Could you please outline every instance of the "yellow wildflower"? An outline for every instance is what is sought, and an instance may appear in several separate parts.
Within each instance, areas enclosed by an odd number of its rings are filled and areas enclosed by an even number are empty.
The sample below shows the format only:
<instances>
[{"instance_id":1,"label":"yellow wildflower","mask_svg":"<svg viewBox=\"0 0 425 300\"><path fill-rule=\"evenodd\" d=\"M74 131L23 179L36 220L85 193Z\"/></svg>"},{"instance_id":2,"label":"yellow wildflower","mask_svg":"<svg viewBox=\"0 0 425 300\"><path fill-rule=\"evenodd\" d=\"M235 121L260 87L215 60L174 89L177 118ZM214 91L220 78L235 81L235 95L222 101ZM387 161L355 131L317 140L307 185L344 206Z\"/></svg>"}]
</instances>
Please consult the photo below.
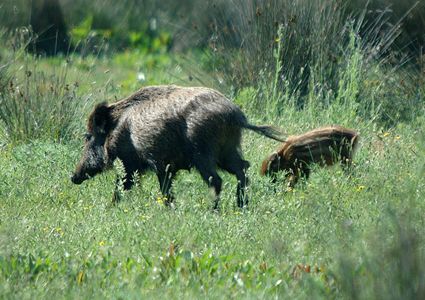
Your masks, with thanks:
<instances>
[{"instance_id":1,"label":"yellow wildflower","mask_svg":"<svg viewBox=\"0 0 425 300\"><path fill-rule=\"evenodd\" d=\"M363 191L366 187L363 185L359 185L356 190L358 192L359 192Z\"/></svg>"},{"instance_id":2,"label":"yellow wildflower","mask_svg":"<svg viewBox=\"0 0 425 300\"><path fill-rule=\"evenodd\" d=\"M140 217L142 221L146 221L150 219L152 217L148 215L141 215Z\"/></svg>"},{"instance_id":3,"label":"yellow wildflower","mask_svg":"<svg viewBox=\"0 0 425 300\"><path fill-rule=\"evenodd\" d=\"M165 204L164 203L163 199L161 198L163 197L157 197L157 198L156 202L161 205Z\"/></svg>"},{"instance_id":4,"label":"yellow wildflower","mask_svg":"<svg viewBox=\"0 0 425 300\"><path fill-rule=\"evenodd\" d=\"M156 202L161 205L165 205L163 204L167 203L168 198L166 197L168 196L159 196L158 198L157 196L157 200Z\"/></svg>"}]
</instances>

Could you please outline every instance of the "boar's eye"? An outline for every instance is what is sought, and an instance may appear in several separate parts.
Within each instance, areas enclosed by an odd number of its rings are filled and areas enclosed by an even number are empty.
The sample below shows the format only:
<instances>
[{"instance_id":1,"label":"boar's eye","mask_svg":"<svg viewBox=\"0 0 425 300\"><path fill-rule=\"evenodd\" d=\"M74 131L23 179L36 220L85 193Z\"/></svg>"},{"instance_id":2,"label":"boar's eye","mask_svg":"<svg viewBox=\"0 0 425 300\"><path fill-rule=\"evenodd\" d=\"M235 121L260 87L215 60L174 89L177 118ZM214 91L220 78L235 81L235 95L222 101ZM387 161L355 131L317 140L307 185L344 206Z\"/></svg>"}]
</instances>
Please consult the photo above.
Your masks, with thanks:
<instances>
[{"instance_id":1,"label":"boar's eye","mask_svg":"<svg viewBox=\"0 0 425 300\"><path fill-rule=\"evenodd\" d=\"M85 141L89 141L91 139L92 135L93 134L87 133L85 133L84 136Z\"/></svg>"}]
</instances>

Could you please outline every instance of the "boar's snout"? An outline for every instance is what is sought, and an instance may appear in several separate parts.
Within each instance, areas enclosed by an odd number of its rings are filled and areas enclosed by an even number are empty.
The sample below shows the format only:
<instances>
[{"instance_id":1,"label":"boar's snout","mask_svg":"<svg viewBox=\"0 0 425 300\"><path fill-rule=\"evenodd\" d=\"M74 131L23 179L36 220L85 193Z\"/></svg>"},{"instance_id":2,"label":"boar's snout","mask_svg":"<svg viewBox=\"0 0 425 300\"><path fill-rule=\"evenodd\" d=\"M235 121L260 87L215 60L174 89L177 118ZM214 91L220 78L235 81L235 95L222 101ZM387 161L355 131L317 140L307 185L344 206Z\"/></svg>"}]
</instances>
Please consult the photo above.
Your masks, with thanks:
<instances>
[{"instance_id":1,"label":"boar's snout","mask_svg":"<svg viewBox=\"0 0 425 300\"><path fill-rule=\"evenodd\" d=\"M85 180L88 179L87 176L80 176L76 174L73 174L70 179L71 179L72 183L79 185L80 184Z\"/></svg>"}]
</instances>

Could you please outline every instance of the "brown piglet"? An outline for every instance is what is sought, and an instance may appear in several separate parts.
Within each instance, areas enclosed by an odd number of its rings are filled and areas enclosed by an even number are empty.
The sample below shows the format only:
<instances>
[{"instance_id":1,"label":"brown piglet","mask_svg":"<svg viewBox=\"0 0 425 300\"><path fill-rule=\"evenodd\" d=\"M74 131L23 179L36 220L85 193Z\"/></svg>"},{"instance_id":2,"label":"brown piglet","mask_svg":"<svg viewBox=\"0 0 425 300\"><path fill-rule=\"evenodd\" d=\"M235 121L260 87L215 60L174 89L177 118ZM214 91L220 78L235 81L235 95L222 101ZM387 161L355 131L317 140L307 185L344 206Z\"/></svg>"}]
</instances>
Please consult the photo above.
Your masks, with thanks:
<instances>
[{"instance_id":1,"label":"brown piglet","mask_svg":"<svg viewBox=\"0 0 425 300\"><path fill-rule=\"evenodd\" d=\"M314 163L323 166L339 163L344 167L350 167L352 162L353 155L358 145L359 137L357 131L339 126L327 126L312 130L300 135L288 137L286 141L280 146L278 150L265 159L262 164L261 171L261 175L267 175L272 177L274 182L276 178L277 171L286 171L289 179L289 186L293 187L297 182L301 176L308 178L310 173L310 165Z\"/></svg>"}]
</instances>

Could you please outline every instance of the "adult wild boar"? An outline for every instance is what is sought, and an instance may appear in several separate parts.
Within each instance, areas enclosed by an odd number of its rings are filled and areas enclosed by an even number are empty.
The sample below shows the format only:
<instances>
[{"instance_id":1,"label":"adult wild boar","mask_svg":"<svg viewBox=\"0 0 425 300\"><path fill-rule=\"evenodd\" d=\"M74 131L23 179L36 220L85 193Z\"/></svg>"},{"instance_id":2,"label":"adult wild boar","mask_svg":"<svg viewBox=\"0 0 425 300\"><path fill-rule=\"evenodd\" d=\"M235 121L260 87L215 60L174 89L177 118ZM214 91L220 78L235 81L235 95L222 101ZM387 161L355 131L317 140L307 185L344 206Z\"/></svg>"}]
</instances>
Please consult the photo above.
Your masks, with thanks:
<instances>
[{"instance_id":1,"label":"adult wild boar","mask_svg":"<svg viewBox=\"0 0 425 300\"><path fill-rule=\"evenodd\" d=\"M276 180L275 176L278 171L286 171L289 178L289 186L293 187L301 176L308 178L310 173L310 164L316 163L322 166L328 165L332 165L337 162L340 162L342 166L347 167L351 165L354 152L357 148L359 137L358 133L353 130L338 126L330 126L326 127L318 128L298 136L290 136L280 147L277 152L273 153L263 161L260 174L272 176L274 181Z\"/></svg>"},{"instance_id":2,"label":"adult wild boar","mask_svg":"<svg viewBox=\"0 0 425 300\"><path fill-rule=\"evenodd\" d=\"M245 190L248 180L245 173L250 164L242 158L240 147L242 128L249 129L270 138L281 141L280 132L269 126L257 126L249 124L245 116L239 108L220 93L212 89L201 87L152 86L141 89L131 96L113 104L100 103L89 116L84 152L71 179L77 185L110 167L115 159L119 158L123 163L125 171L124 189L129 190L134 183L133 178L136 172L141 173L147 170L153 170L158 178L161 191L170 203L173 199L170 190L176 172L183 169L188 170L193 167L197 169L202 177L214 190L216 198L214 208L218 208L218 199L222 186L222 180L217 173L217 167L235 175L238 181L237 188L237 206L244 206Z\"/></svg>"}]
</instances>

